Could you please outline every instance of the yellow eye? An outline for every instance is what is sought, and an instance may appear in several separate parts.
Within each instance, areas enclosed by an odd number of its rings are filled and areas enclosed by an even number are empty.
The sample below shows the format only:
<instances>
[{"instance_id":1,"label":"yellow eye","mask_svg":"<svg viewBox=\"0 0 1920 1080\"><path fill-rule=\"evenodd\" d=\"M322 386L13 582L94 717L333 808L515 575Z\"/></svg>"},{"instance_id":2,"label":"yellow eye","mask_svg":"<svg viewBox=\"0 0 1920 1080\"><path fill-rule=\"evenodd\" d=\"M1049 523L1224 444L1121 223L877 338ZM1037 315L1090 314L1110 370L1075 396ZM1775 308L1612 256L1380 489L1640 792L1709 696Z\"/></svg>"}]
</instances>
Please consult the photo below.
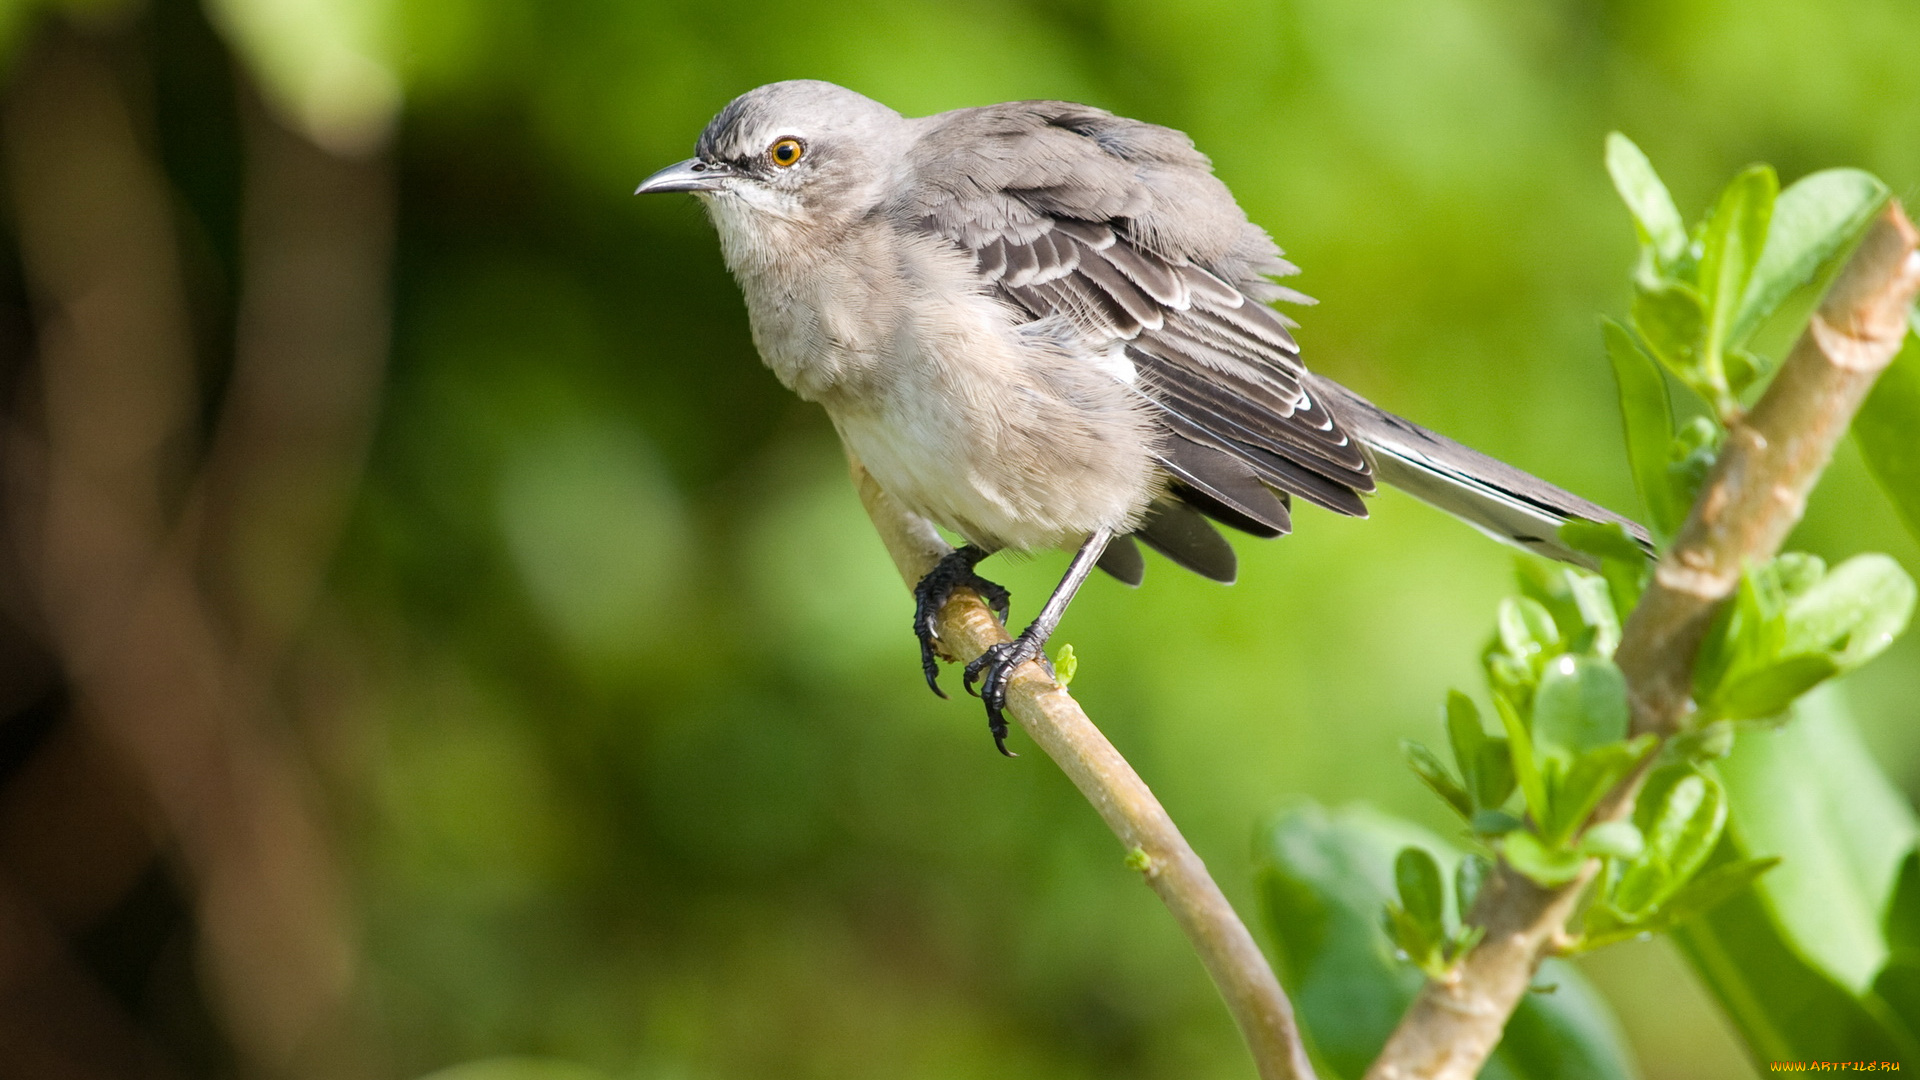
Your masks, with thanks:
<instances>
[{"instance_id":1,"label":"yellow eye","mask_svg":"<svg viewBox=\"0 0 1920 1080\"><path fill-rule=\"evenodd\" d=\"M787 137L777 141L768 149L768 156L775 165L782 168L790 167L799 162L804 154L804 146L797 138Z\"/></svg>"}]
</instances>

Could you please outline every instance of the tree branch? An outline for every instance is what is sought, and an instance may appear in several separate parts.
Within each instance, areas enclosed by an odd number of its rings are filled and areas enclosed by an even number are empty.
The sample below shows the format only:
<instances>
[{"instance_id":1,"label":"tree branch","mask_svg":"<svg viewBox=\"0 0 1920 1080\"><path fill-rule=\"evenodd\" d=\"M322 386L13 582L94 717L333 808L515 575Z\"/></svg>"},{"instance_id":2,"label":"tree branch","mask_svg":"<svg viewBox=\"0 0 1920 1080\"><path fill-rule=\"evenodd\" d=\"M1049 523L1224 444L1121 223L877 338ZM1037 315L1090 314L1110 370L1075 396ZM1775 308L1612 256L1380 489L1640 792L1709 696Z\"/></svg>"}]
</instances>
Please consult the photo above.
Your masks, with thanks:
<instances>
[{"instance_id":1,"label":"tree branch","mask_svg":"<svg viewBox=\"0 0 1920 1080\"><path fill-rule=\"evenodd\" d=\"M1037 662L1023 664L1011 682L1008 711L1072 780L1128 851L1128 865L1137 869L1168 908L1207 968L1248 1044L1263 1080L1310 1080L1313 1076L1288 1000L1255 941L1151 791L1062 686ZM908 513L883 492L858 461L851 461L852 476L862 501L904 580L912 587L950 548L926 521ZM939 644L951 659L968 662L1008 636L983 602L973 592L960 589L948 603L937 622Z\"/></svg>"},{"instance_id":2,"label":"tree branch","mask_svg":"<svg viewBox=\"0 0 1920 1080\"><path fill-rule=\"evenodd\" d=\"M1804 511L1806 498L1878 375L1900 350L1920 281L1920 238L1896 201L1876 219L1752 413L1733 422L1717 462L1672 548L1660 560L1651 583L1627 622L1615 658L1627 679L1633 731L1668 738L1684 729L1694 706L1690 696L1696 654L1718 606L1734 593L1744 568L1774 555ZM1550 951L1599 865L1592 860L1574 882L1556 889L1542 889L1502 862L1475 904L1470 920L1488 929L1484 938L1447 982L1428 981L1367 1075L1368 1080L1471 1080L1492 1051L1541 959ZM1611 793L1594 820L1616 820L1631 811L1645 768Z\"/></svg>"}]
</instances>

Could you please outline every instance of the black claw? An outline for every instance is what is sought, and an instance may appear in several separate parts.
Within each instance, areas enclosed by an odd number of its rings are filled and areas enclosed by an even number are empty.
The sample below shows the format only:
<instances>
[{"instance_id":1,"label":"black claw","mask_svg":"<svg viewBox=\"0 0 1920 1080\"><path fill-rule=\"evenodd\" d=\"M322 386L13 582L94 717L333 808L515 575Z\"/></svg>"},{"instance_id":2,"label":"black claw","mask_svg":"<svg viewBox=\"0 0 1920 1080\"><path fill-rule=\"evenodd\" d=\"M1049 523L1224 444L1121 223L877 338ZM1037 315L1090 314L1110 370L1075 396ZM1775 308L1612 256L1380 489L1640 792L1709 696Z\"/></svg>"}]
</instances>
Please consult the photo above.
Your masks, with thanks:
<instances>
[{"instance_id":1,"label":"black claw","mask_svg":"<svg viewBox=\"0 0 1920 1080\"><path fill-rule=\"evenodd\" d=\"M966 584L980 594L1004 626L1010 615L1010 593L1004 587L975 575Z\"/></svg>"},{"instance_id":2,"label":"black claw","mask_svg":"<svg viewBox=\"0 0 1920 1080\"><path fill-rule=\"evenodd\" d=\"M920 640L921 662L925 678L930 689L943 700L949 697L938 685L938 673L937 658L929 636L922 636Z\"/></svg>"},{"instance_id":3,"label":"black claw","mask_svg":"<svg viewBox=\"0 0 1920 1080\"><path fill-rule=\"evenodd\" d=\"M974 566L990 553L968 544L949 553L916 584L915 591L914 631L919 642L923 673L931 690L944 700L947 696L938 685L938 657L934 647L936 619L955 588L966 587L978 592L1004 624L1010 612L1010 595L1006 589L975 574Z\"/></svg>"},{"instance_id":4,"label":"black claw","mask_svg":"<svg viewBox=\"0 0 1920 1080\"><path fill-rule=\"evenodd\" d=\"M1027 661L1039 659L1044 665L1044 641L1023 634L1012 641L994 644L966 667L963 674L963 686L971 693L975 693L974 684L978 681L980 685L976 696L981 698L987 711L989 728L999 752L1008 757L1019 756L1006 748L1005 741L1009 730L1004 713L1011 679L1015 671Z\"/></svg>"}]
</instances>

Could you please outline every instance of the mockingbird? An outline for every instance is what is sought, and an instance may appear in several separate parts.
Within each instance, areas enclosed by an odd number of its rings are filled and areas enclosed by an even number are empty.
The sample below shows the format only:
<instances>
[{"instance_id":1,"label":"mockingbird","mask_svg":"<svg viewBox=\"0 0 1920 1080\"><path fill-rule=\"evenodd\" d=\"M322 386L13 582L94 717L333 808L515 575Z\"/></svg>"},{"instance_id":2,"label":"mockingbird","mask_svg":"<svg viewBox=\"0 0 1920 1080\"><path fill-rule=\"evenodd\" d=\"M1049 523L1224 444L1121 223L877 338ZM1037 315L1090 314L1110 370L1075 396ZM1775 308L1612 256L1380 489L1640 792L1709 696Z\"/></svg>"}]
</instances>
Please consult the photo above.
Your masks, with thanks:
<instances>
[{"instance_id":1,"label":"mockingbird","mask_svg":"<svg viewBox=\"0 0 1920 1080\"><path fill-rule=\"evenodd\" d=\"M696 156L655 173L636 192L693 192L704 202L746 301L757 350L786 387L824 407L847 448L897 503L966 540L917 584L914 625L926 679L938 695L935 618L956 586L978 590L1006 620L1007 591L975 574L977 563L998 550L1076 549L1067 573L1028 628L966 666L962 682L983 697L995 745L1006 754L1004 707L1013 670L1035 659L1094 565L1133 586L1145 572L1136 538L1177 564L1222 583L1236 578L1236 554L1210 521L1266 538L1289 532L1291 498L1361 517L1377 476L1503 540L1563 561L1591 562L1559 541L1557 527L1571 518L1622 524L1645 546L1646 531L1613 513L1396 416L1303 367L1289 320L1267 304L1313 300L1272 280L1298 272L1244 212L1185 134L1076 103L1014 102L912 118L830 82L788 81L756 88L730 102L699 136Z\"/></svg>"}]
</instances>

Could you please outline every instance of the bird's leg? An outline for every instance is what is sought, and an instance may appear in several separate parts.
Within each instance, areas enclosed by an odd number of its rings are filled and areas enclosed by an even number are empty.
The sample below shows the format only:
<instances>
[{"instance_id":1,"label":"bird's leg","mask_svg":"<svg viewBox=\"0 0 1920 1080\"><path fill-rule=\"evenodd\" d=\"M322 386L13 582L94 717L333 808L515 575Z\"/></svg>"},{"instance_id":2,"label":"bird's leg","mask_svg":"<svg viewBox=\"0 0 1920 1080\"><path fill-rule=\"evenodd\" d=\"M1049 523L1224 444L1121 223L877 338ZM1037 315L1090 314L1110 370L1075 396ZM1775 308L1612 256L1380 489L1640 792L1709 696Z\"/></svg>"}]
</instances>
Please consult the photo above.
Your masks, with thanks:
<instances>
[{"instance_id":1,"label":"bird's leg","mask_svg":"<svg viewBox=\"0 0 1920 1080\"><path fill-rule=\"evenodd\" d=\"M929 687L941 698L947 697L937 684L938 666L934 645L936 620L954 590L960 587L970 588L984 599L1004 624L1010 612L1010 598L1006 588L975 575L974 567L991 553L970 544L947 553L915 586L914 632L919 640L923 670Z\"/></svg>"},{"instance_id":2,"label":"bird's leg","mask_svg":"<svg viewBox=\"0 0 1920 1080\"><path fill-rule=\"evenodd\" d=\"M1004 714L1008 686L1014 672L1027 661L1037 659L1045 666L1044 648L1073 598L1096 564L1114 534L1111 529L1102 529L1091 535L1077 551L1066 573L1031 624L1012 641L993 645L966 667L962 683L973 693L975 680L981 681L979 695L986 706L990 731L1000 752L1007 756L1016 756L1004 746L1008 728Z\"/></svg>"}]
</instances>

